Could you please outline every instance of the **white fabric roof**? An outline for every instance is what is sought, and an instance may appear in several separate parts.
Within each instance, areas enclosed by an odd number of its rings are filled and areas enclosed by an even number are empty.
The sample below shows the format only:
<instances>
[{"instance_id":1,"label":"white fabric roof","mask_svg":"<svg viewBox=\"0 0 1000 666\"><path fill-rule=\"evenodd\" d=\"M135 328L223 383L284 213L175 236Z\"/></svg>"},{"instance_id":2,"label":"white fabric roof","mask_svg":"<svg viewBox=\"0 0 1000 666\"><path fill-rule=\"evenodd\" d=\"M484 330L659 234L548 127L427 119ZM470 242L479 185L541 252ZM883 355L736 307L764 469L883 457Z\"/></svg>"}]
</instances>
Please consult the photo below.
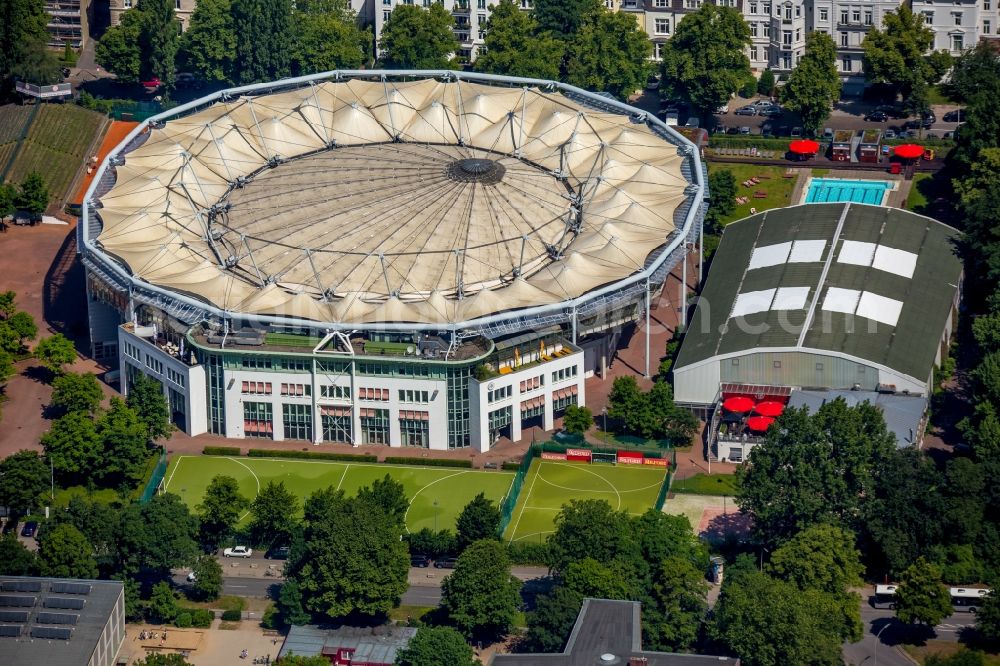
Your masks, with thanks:
<instances>
[{"instance_id":1,"label":"white fabric roof","mask_svg":"<svg viewBox=\"0 0 1000 666\"><path fill-rule=\"evenodd\" d=\"M803 286L801 287L782 287L778 288L770 308L772 310L789 310L804 309L811 287Z\"/></svg>"},{"instance_id":2,"label":"white fabric roof","mask_svg":"<svg viewBox=\"0 0 1000 666\"><path fill-rule=\"evenodd\" d=\"M769 310L775 295L776 289L766 289L757 291L745 292L738 295L734 303L730 317L734 318Z\"/></svg>"},{"instance_id":3,"label":"white fabric roof","mask_svg":"<svg viewBox=\"0 0 1000 666\"><path fill-rule=\"evenodd\" d=\"M896 326L903 305L901 301L881 296L872 292L865 291L861 295L855 312L859 316L874 320L892 326Z\"/></svg>"},{"instance_id":4,"label":"white fabric roof","mask_svg":"<svg viewBox=\"0 0 1000 666\"><path fill-rule=\"evenodd\" d=\"M837 259L838 263L843 263L862 266L870 266L877 247L875 243L864 242L848 240L844 240L842 244L840 252Z\"/></svg>"},{"instance_id":5,"label":"white fabric roof","mask_svg":"<svg viewBox=\"0 0 1000 666\"><path fill-rule=\"evenodd\" d=\"M783 243L755 247L752 253L748 268L750 270L786 263L792 245L791 241Z\"/></svg>"},{"instance_id":6,"label":"white fabric roof","mask_svg":"<svg viewBox=\"0 0 1000 666\"><path fill-rule=\"evenodd\" d=\"M117 184L101 198L103 230L97 241L143 280L187 292L234 312L265 313L341 322L404 321L442 323L572 298L641 270L648 255L674 231L673 215L688 185L677 148L628 116L591 110L557 93L458 81L372 81L353 79L260 96L229 99L150 131L147 140L117 167ZM487 160L492 181L463 170L469 159ZM210 207L227 207L210 220ZM233 187L239 177L253 177L241 187Z\"/></svg>"},{"instance_id":7,"label":"white fabric roof","mask_svg":"<svg viewBox=\"0 0 1000 666\"><path fill-rule=\"evenodd\" d=\"M881 245L876 248L872 264L874 268L895 274L909 279L913 276L916 266L918 255L914 253Z\"/></svg>"},{"instance_id":8,"label":"white fabric roof","mask_svg":"<svg viewBox=\"0 0 1000 666\"><path fill-rule=\"evenodd\" d=\"M822 305L823 310L843 313L848 314L853 314L857 306L861 292L857 290L834 287L830 287L827 291L826 296Z\"/></svg>"}]
</instances>

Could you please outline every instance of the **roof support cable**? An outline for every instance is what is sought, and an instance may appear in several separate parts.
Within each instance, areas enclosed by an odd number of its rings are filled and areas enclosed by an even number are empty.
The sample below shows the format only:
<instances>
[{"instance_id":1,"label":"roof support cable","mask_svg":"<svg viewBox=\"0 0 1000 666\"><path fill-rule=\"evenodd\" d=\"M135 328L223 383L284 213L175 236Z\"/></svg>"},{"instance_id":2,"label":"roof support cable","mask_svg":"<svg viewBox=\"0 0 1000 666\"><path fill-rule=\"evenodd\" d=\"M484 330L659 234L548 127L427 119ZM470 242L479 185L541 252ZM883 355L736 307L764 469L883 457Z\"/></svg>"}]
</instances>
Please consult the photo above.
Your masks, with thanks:
<instances>
[{"instance_id":1,"label":"roof support cable","mask_svg":"<svg viewBox=\"0 0 1000 666\"><path fill-rule=\"evenodd\" d=\"M266 284L266 278L260 270L257 263L252 250L245 234L240 235L241 240L246 248L248 255L260 281L261 285Z\"/></svg>"},{"instance_id":2,"label":"roof support cable","mask_svg":"<svg viewBox=\"0 0 1000 666\"><path fill-rule=\"evenodd\" d=\"M276 156L270 152L271 151L265 138L255 111L252 99L247 99L246 103L248 106L256 128L258 137L260 137L261 142L268 154L268 163Z\"/></svg>"},{"instance_id":3,"label":"roof support cable","mask_svg":"<svg viewBox=\"0 0 1000 666\"><path fill-rule=\"evenodd\" d=\"M391 102L389 93L387 76L383 75L381 77L384 91L393 141L398 143L400 140L400 136L395 126L393 111L393 102Z\"/></svg>"},{"instance_id":4,"label":"roof support cable","mask_svg":"<svg viewBox=\"0 0 1000 666\"><path fill-rule=\"evenodd\" d=\"M309 262L311 268L312 268L318 289L320 294L325 294L327 290L324 285L314 262L311 249L307 248L304 248L304 252Z\"/></svg>"}]
</instances>

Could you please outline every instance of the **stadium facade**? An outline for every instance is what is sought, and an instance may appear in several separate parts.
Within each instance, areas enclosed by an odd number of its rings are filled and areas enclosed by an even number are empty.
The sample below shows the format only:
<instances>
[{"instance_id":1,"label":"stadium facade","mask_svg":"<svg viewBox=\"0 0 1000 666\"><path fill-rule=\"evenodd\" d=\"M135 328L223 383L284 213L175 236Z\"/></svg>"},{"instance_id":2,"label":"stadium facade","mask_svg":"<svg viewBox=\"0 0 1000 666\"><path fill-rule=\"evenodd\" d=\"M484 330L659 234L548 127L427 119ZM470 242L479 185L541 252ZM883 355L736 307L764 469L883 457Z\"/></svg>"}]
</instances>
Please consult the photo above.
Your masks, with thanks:
<instances>
[{"instance_id":1,"label":"stadium facade","mask_svg":"<svg viewBox=\"0 0 1000 666\"><path fill-rule=\"evenodd\" d=\"M567 406L584 402L584 378L603 369L624 336L628 336L673 267L685 260L701 231L706 175L694 145L649 114L596 94L553 82L443 71L356 71L331 73L221 91L143 122L107 157L87 195L77 239L87 273L90 332L95 357L120 366L123 393L140 372L161 382L177 426L190 434L209 432L228 437L487 450L500 436L518 439L527 426L550 428Z\"/></svg>"}]
</instances>

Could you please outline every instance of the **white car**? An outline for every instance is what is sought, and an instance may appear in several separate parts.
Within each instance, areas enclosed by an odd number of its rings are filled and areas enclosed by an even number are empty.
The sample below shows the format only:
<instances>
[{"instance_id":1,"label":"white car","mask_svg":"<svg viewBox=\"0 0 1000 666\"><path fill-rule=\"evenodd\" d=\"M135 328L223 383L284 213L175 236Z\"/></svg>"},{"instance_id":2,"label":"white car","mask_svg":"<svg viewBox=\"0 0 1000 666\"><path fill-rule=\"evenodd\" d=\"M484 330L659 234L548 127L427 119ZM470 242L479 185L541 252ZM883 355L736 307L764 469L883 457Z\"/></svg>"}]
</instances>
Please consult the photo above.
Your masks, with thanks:
<instances>
[{"instance_id":1,"label":"white car","mask_svg":"<svg viewBox=\"0 0 1000 666\"><path fill-rule=\"evenodd\" d=\"M231 557L250 558L253 552L251 548L246 546L236 546L231 548L226 548L222 554L226 557Z\"/></svg>"},{"instance_id":2,"label":"white car","mask_svg":"<svg viewBox=\"0 0 1000 666\"><path fill-rule=\"evenodd\" d=\"M188 582L195 582L197 581L197 577L195 571L191 571L187 576L186 578Z\"/></svg>"}]
</instances>

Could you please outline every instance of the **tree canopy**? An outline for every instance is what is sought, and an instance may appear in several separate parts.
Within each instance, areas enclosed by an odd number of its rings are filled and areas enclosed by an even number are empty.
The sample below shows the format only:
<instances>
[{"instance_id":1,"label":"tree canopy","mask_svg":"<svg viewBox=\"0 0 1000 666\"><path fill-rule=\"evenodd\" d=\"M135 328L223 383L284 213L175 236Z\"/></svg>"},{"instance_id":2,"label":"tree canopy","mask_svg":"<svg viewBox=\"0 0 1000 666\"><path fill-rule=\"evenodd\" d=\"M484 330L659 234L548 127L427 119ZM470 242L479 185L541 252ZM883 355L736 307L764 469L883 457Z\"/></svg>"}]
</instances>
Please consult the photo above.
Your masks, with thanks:
<instances>
[{"instance_id":1,"label":"tree canopy","mask_svg":"<svg viewBox=\"0 0 1000 666\"><path fill-rule=\"evenodd\" d=\"M20 184L14 201L18 207L38 216L44 213L48 206L50 197L47 184L40 173L32 170Z\"/></svg>"},{"instance_id":2,"label":"tree canopy","mask_svg":"<svg viewBox=\"0 0 1000 666\"><path fill-rule=\"evenodd\" d=\"M233 77L237 83L244 84L275 80L289 75L293 48L293 4L291 0L232 0L231 10L233 15L235 39L235 70Z\"/></svg>"},{"instance_id":3,"label":"tree canopy","mask_svg":"<svg viewBox=\"0 0 1000 666\"><path fill-rule=\"evenodd\" d=\"M864 73L868 81L894 86L906 101L918 86L936 84L951 66L951 57L944 51L932 51L934 36L933 30L925 25L923 15L912 11L910 5L902 4L894 11L887 12L882 16L882 28L874 27L867 32L862 43L864 54Z\"/></svg>"},{"instance_id":4,"label":"tree canopy","mask_svg":"<svg viewBox=\"0 0 1000 666\"><path fill-rule=\"evenodd\" d=\"M622 100L626 100L638 89L642 88L652 70L649 58L652 53L652 45L647 34L640 29L633 15L625 12L611 12L602 10L584 20L580 26L573 40L567 43L565 70L567 82L581 88L609 93Z\"/></svg>"},{"instance_id":5,"label":"tree canopy","mask_svg":"<svg viewBox=\"0 0 1000 666\"><path fill-rule=\"evenodd\" d=\"M125 404L134 411L145 425L148 439L155 439L165 437L170 434L172 427L170 420L169 410L162 384L159 381L139 372L130 384Z\"/></svg>"},{"instance_id":6,"label":"tree canopy","mask_svg":"<svg viewBox=\"0 0 1000 666\"><path fill-rule=\"evenodd\" d=\"M11 77L20 71L39 52L44 53L48 38L47 24L48 19L43 0L3 0L0 4L0 81L7 86Z\"/></svg>"},{"instance_id":7,"label":"tree canopy","mask_svg":"<svg viewBox=\"0 0 1000 666\"><path fill-rule=\"evenodd\" d=\"M50 468L36 451L22 450L0 460L0 505L8 507L16 512L27 511L32 508L38 506L43 497L47 499L50 491Z\"/></svg>"},{"instance_id":8,"label":"tree canopy","mask_svg":"<svg viewBox=\"0 0 1000 666\"><path fill-rule=\"evenodd\" d=\"M237 523L241 514L250 504L249 500L240 493L237 481L232 476L218 475L212 478L197 509L200 513L201 523L200 531L202 543L212 548L217 548L223 539L227 536Z\"/></svg>"},{"instance_id":9,"label":"tree canopy","mask_svg":"<svg viewBox=\"0 0 1000 666\"><path fill-rule=\"evenodd\" d=\"M90 373L79 374L70 372L56 377L53 381L53 391L49 406L61 414L72 412L80 412L93 416L98 410L103 399L104 395L99 383L94 374Z\"/></svg>"},{"instance_id":10,"label":"tree canopy","mask_svg":"<svg viewBox=\"0 0 1000 666\"><path fill-rule=\"evenodd\" d=\"M935 625L952 613L951 601L947 588L942 584L940 568L920 557L902 573L896 593L896 615L902 622L913 624Z\"/></svg>"},{"instance_id":11,"label":"tree canopy","mask_svg":"<svg viewBox=\"0 0 1000 666\"><path fill-rule=\"evenodd\" d=\"M51 336L43 338L37 344L34 351L36 357L43 365L55 374L62 374L63 366L73 363L76 358L76 351L72 342L60 333L56 333Z\"/></svg>"},{"instance_id":12,"label":"tree canopy","mask_svg":"<svg viewBox=\"0 0 1000 666\"><path fill-rule=\"evenodd\" d=\"M832 37L826 32L812 32L807 35L805 52L799 61L782 90L782 100L789 109L799 113L803 126L807 131L815 133L829 116L834 102L840 97L840 80L836 63L837 49Z\"/></svg>"},{"instance_id":13,"label":"tree canopy","mask_svg":"<svg viewBox=\"0 0 1000 666\"><path fill-rule=\"evenodd\" d=\"M519 77L555 80L560 77L560 65L564 52L564 43L551 33L540 31L536 17L538 12L537 3L534 12L525 12L512 0L500 0L492 9L487 23L484 44L486 50L477 57L474 66L477 71Z\"/></svg>"},{"instance_id":14,"label":"tree canopy","mask_svg":"<svg viewBox=\"0 0 1000 666\"><path fill-rule=\"evenodd\" d=\"M157 78L166 86L172 86L176 77L175 62L180 42L180 23L175 12L175 4L170 0L138 0L134 8L122 14L119 25L109 28L99 41L96 52L97 61L124 82L132 83Z\"/></svg>"},{"instance_id":15,"label":"tree canopy","mask_svg":"<svg viewBox=\"0 0 1000 666\"><path fill-rule=\"evenodd\" d=\"M40 538L38 555L42 574L49 577L95 579L98 574L97 564L93 554L93 548L84 535L70 524L61 524L43 532Z\"/></svg>"},{"instance_id":16,"label":"tree canopy","mask_svg":"<svg viewBox=\"0 0 1000 666\"><path fill-rule=\"evenodd\" d=\"M400 4L396 6L383 26L379 43L381 51L380 62L383 67L391 69L447 69L449 55L458 50L458 43L452 31L454 20L450 12L441 3L432 3L428 10L415 5Z\"/></svg>"},{"instance_id":17,"label":"tree canopy","mask_svg":"<svg viewBox=\"0 0 1000 666\"><path fill-rule=\"evenodd\" d=\"M484 539L498 539L501 516L499 509L492 500L486 498L484 493L480 493L463 508L456 521L457 544L458 550L463 550L474 542Z\"/></svg>"},{"instance_id":18,"label":"tree canopy","mask_svg":"<svg viewBox=\"0 0 1000 666\"><path fill-rule=\"evenodd\" d=\"M184 69L201 80L208 82L228 82L233 80L235 70L236 50L236 34L232 11L231 0L199 0L190 17L187 30L182 34L179 46L179 58Z\"/></svg>"},{"instance_id":19,"label":"tree canopy","mask_svg":"<svg viewBox=\"0 0 1000 666\"><path fill-rule=\"evenodd\" d=\"M419 628L416 635L409 642L407 646L397 654L396 662L397 666L476 666L479 662L474 658L472 649L458 631L448 626L435 627L425 626Z\"/></svg>"},{"instance_id":20,"label":"tree canopy","mask_svg":"<svg viewBox=\"0 0 1000 666\"><path fill-rule=\"evenodd\" d=\"M739 9L705 3L696 11L688 14L677 24L674 36L663 45L661 70L661 95L670 99L686 101L704 118L727 101L751 75L749 61L744 52L751 42L750 30Z\"/></svg>"},{"instance_id":21,"label":"tree canopy","mask_svg":"<svg viewBox=\"0 0 1000 666\"><path fill-rule=\"evenodd\" d=\"M155 495L147 504L130 504L122 511L121 530L118 539L118 570L127 574L133 574L143 571L164 574L173 568L189 565L193 562L198 551L196 540L198 526L196 518L190 514L187 507L176 494L166 493Z\"/></svg>"},{"instance_id":22,"label":"tree canopy","mask_svg":"<svg viewBox=\"0 0 1000 666\"><path fill-rule=\"evenodd\" d=\"M280 541L286 541L290 537L291 529L295 522L294 518L298 508L298 498L285 487L284 481L277 482L269 481L258 493L250 504L251 517L249 527L254 543L268 547Z\"/></svg>"},{"instance_id":23,"label":"tree canopy","mask_svg":"<svg viewBox=\"0 0 1000 666\"><path fill-rule=\"evenodd\" d=\"M498 638L504 635L513 627L521 602L520 594L521 582L511 575L509 559L505 547L498 540L490 538L478 541L468 546L456 562L454 572L443 581L441 607L450 619L451 623L468 637L479 636Z\"/></svg>"}]
</instances>

